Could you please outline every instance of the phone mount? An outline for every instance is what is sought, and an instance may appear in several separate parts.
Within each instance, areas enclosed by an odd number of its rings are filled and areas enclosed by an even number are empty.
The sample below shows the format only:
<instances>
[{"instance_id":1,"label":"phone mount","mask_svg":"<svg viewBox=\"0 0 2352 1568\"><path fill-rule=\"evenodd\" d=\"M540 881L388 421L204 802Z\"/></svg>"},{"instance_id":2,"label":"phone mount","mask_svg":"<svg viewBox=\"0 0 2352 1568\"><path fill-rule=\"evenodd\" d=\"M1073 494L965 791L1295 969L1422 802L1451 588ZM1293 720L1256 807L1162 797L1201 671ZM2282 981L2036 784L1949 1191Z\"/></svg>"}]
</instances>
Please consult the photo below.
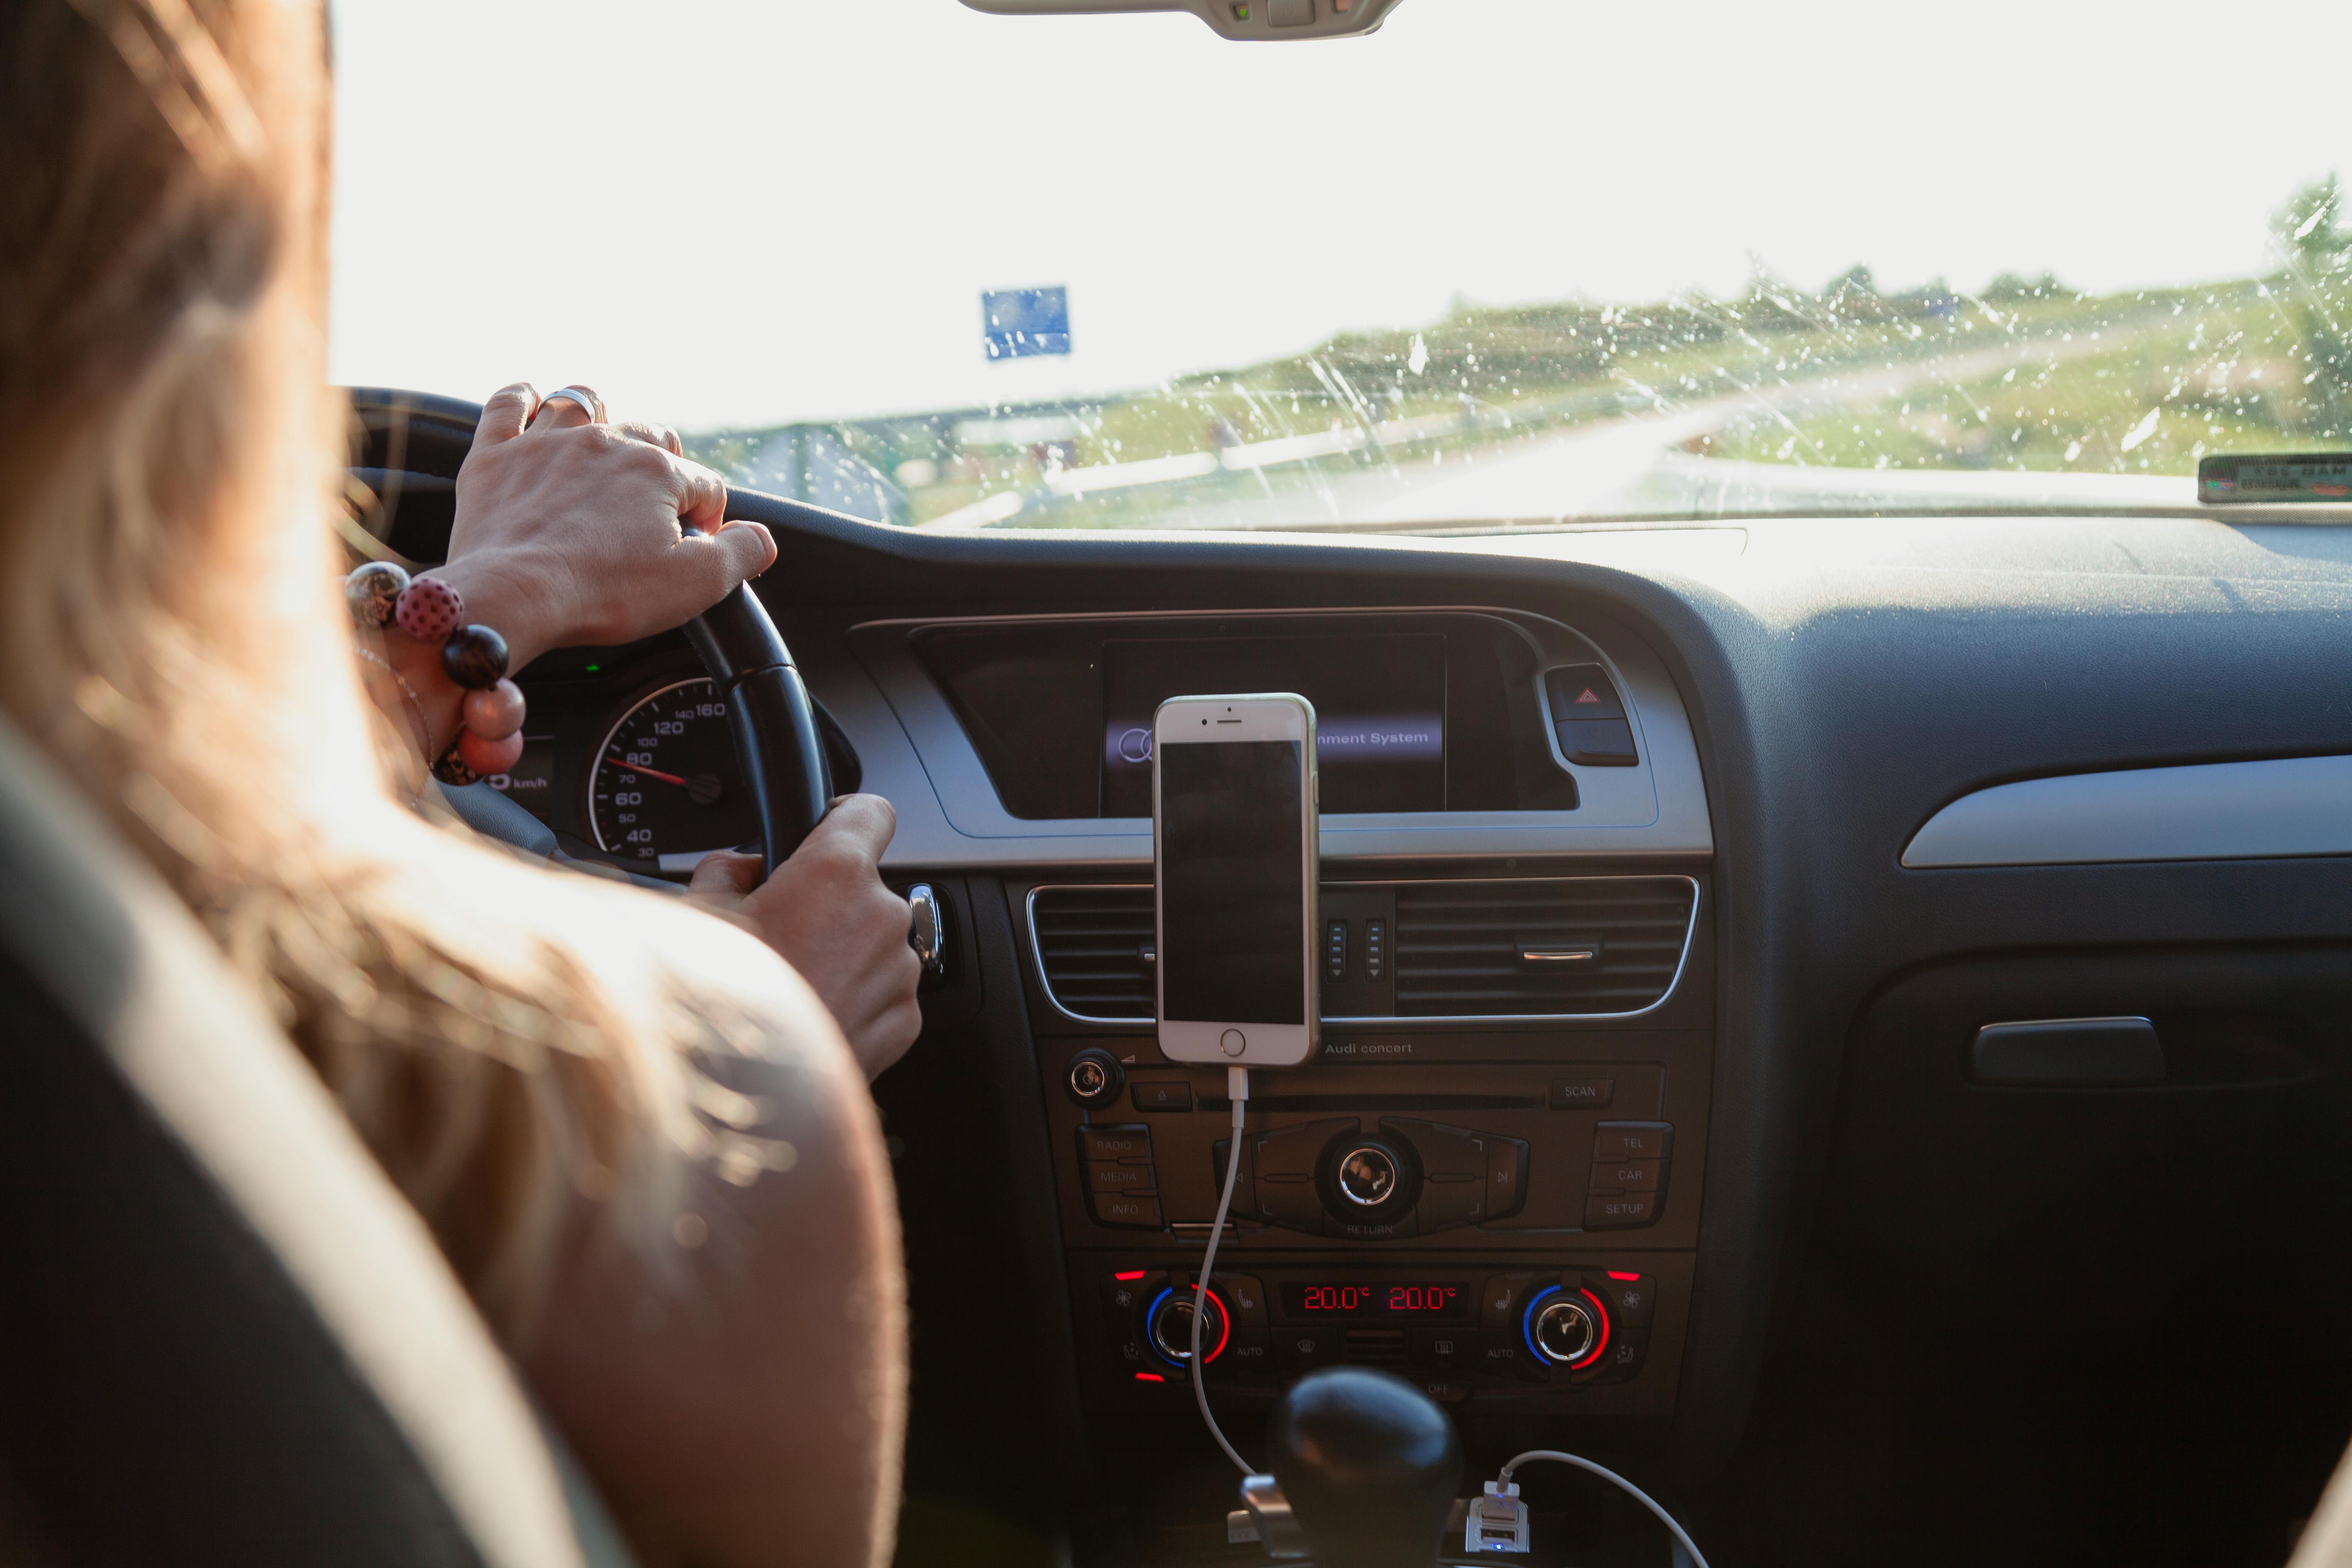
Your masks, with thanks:
<instances>
[{"instance_id":1,"label":"phone mount","mask_svg":"<svg viewBox=\"0 0 2352 1568\"><path fill-rule=\"evenodd\" d=\"M1365 35L1376 30L1399 0L962 0L971 9L1003 16L1050 16L1185 11L1201 18L1222 37L1234 41L1285 41Z\"/></svg>"}]
</instances>

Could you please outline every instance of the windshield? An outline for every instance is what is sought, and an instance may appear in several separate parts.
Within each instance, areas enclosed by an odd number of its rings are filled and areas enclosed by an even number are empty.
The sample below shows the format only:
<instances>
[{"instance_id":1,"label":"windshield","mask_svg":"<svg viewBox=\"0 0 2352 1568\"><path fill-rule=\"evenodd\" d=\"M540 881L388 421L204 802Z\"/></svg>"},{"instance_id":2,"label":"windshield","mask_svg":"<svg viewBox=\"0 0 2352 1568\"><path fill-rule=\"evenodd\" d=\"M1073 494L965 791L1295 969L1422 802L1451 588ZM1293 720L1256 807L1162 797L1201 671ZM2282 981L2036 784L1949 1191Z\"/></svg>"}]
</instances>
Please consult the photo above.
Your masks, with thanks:
<instances>
[{"instance_id":1,"label":"windshield","mask_svg":"<svg viewBox=\"0 0 2352 1568\"><path fill-rule=\"evenodd\" d=\"M335 0L338 110L331 369L338 381L477 397L515 378L594 384L621 415L667 421L735 481L909 528L1104 527L1467 531L1616 519L2192 507L2200 458L2352 447L2352 215L2339 210L2336 171L2352 165L2352 124L2326 74L2352 36L2342 1L2126 7L2054 0L1951 8L1798 0L1780 5L1608 6L1549 0L1403 0L1371 37L1300 45L1226 43L1188 15L1003 18L943 0L535 5L499 0Z\"/></svg>"}]
</instances>

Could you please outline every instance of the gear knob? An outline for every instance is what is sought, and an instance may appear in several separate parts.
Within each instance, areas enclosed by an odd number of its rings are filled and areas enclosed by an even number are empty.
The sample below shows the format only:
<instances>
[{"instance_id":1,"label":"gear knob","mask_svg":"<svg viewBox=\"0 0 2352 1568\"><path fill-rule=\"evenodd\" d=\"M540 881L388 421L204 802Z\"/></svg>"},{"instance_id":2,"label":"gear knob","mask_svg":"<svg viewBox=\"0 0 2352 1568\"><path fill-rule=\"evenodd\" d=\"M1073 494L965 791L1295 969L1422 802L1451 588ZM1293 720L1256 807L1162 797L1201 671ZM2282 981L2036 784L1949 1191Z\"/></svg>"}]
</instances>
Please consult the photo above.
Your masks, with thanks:
<instances>
[{"instance_id":1,"label":"gear knob","mask_svg":"<svg viewBox=\"0 0 2352 1568\"><path fill-rule=\"evenodd\" d=\"M1431 1568L1460 1481L1463 1450L1445 1413L1416 1387L1389 1373L1343 1365L1313 1372L1288 1388L1269 1418L1270 1468L1308 1542L1317 1568Z\"/></svg>"}]
</instances>

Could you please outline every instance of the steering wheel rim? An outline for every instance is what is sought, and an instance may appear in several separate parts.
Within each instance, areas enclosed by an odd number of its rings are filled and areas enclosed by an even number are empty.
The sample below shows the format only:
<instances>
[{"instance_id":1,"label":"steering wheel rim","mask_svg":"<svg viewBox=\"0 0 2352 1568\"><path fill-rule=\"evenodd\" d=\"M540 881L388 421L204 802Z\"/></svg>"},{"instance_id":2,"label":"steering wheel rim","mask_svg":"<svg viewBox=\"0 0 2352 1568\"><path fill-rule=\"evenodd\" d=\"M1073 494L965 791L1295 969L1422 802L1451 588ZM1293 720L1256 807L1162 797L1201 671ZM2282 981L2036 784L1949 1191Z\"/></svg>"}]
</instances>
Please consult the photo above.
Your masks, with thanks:
<instances>
[{"instance_id":1,"label":"steering wheel rim","mask_svg":"<svg viewBox=\"0 0 2352 1568\"><path fill-rule=\"evenodd\" d=\"M771 872L799 846L828 811L833 793L832 772L815 706L772 619L747 582L681 628L724 700L740 768L761 826L764 869ZM454 509L453 485L482 413L482 405L459 399L385 388L354 387L348 390L369 452L354 473L373 489ZM734 518L742 500L730 488L725 516ZM844 764L856 772L854 754Z\"/></svg>"},{"instance_id":2,"label":"steering wheel rim","mask_svg":"<svg viewBox=\"0 0 2352 1568\"><path fill-rule=\"evenodd\" d=\"M761 824L764 869L770 873L799 847L827 812L833 794L828 761L818 730L814 702L774 623L748 582L684 625L686 637L723 698L740 766Z\"/></svg>"}]
</instances>

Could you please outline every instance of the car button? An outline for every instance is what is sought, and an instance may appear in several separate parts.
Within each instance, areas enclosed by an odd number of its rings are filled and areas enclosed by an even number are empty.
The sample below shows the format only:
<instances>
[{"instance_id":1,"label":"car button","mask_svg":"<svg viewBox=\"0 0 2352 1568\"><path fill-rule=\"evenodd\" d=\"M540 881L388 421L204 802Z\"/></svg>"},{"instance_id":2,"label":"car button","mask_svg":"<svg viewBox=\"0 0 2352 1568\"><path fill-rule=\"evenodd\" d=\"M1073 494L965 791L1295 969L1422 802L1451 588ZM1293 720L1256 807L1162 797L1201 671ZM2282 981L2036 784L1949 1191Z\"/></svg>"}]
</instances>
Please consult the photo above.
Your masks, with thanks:
<instances>
[{"instance_id":1,"label":"car button","mask_svg":"<svg viewBox=\"0 0 2352 1568\"><path fill-rule=\"evenodd\" d=\"M1660 1190L1663 1184L1663 1163L1653 1161L1638 1162L1607 1162L1596 1163L1592 1170L1590 1190L1593 1192L1626 1191L1653 1192Z\"/></svg>"}]
</instances>

